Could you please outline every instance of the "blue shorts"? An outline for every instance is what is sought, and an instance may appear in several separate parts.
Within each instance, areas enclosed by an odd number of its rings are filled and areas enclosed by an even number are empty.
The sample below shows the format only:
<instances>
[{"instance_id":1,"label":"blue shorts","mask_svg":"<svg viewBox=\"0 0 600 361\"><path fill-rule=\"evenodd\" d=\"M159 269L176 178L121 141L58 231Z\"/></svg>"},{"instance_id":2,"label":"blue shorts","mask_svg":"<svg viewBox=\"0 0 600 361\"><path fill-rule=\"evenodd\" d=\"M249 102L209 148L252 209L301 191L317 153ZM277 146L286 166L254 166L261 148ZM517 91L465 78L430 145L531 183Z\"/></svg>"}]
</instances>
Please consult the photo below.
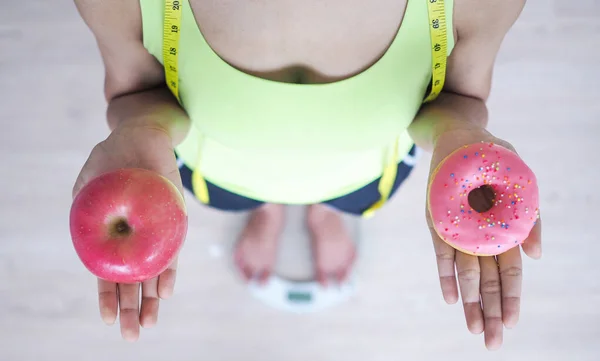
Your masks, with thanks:
<instances>
[{"instance_id":1,"label":"blue shorts","mask_svg":"<svg viewBox=\"0 0 600 361\"><path fill-rule=\"evenodd\" d=\"M345 213L359 216L381 198L380 193L378 189L380 177L365 186L357 190L343 196L322 202ZM209 206L224 211L247 211L261 206L264 202L242 196L221 188L214 184L206 180L210 202ZM398 164L397 175L390 196L390 199L405 179L407 179L414 167L417 148L413 146L405 159ZM180 165L180 170L183 186L194 194L192 183L192 170L182 162L178 162Z\"/></svg>"}]
</instances>

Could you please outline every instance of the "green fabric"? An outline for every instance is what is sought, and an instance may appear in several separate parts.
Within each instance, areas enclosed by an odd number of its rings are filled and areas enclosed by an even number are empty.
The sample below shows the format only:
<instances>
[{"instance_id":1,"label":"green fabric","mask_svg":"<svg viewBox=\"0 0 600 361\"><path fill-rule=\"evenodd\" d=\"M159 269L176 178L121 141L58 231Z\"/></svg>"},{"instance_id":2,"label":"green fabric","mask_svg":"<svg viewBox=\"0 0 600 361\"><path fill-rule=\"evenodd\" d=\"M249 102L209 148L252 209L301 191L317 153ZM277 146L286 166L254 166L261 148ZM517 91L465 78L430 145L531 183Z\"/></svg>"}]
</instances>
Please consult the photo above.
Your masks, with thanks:
<instances>
[{"instance_id":1,"label":"green fabric","mask_svg":"<svg viewBox=\"0 0 600 361\"><path fill-rule=\"evenodd\" d=\"M309 204L341 196L359 188L380 177L392 145L399 138L398 162L404 157L414 144L406 131L420 107L431 78L431 53L427 0L409 0L403 22L395 39L383 57L364 72L344 80L326 84L292 84L261 79L238 70L221 59L209 46L199 30L187 0L183 3L179 59L180 93L182 104L192 120L192 128L186 139L176 149L186 164L193 170L201 160L201 172L207 180L223 188L244 196L268 202L295 204ZM162 63L163 0L141 0L144 47ZM452 27L452 0L445 0L448 25L449 54L454 46Z\"/></svg>"}]
</instances>

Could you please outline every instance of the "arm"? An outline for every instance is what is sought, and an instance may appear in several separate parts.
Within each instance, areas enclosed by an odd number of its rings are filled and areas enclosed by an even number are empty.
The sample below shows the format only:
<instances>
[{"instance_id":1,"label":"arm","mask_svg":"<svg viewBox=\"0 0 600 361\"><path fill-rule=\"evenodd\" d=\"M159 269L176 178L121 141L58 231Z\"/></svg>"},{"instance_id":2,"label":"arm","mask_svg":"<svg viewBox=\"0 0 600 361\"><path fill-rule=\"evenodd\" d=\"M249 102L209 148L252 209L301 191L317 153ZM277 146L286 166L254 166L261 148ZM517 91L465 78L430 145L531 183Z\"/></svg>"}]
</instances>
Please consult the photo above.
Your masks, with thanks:
<instances>
[{"instance_id":1,"label":"arm","mask_svg":"<svg viewBox=\"0 0 600 361\"><path fill-rule=\"evenodd\" d=\"M120 125L126 124L147 126L167 132L175 145L181 143L189 128L189 119L167 87L164 80L163 66L143 47L141 11L138 1L104 0L74 0L82 17L95 36L105 68L105 83L104 87L105 97L108 102L107 120L112 131Z\"/></svg>"},{"instance_id":2,"label":"arm","mask_svg":"<svg viewBox=\"0 0 600 361\"><path fill-rule=\"evenodd\" d=\"M455 0L454 21L457 34L455 47L448 61L447 75L444 90L435 101L425 105L421 110L409 128L409 132L418 146L429 151L433 149L438 136L448 130L457 128L468 129L485 128L489 119L485 103L490 93L493 68L497 54L505 35L517 19L523 8L526 0L511 0L503 2L497 2L470 0Z\"/></svg>"},{"instance_id":3,"label":"arm","mask_svg":"<svg viewBox=\"0 0 600 361\"><path fill-rule=\"evenodd\" d=\"M162 66L144 48L142 40L142 27L138 0L74 0L79 12L95 36L105 67L105 96L108 103L107 119L112 132L107 138L95 146L79 174L73 190L74 195L90 180L103 173L121 168L141 168L154 171L166 177L183 193L183 188L173 149L186 135L190 120L166 87ZM122 336L128 340L138 339L140 325L146 328L154 325L157 321L160 300L172 296L176 277L176 260L169 268L156 278L141 283L141 298L139 284L117 284L98 279L99 304L102 320L113 325L118 315Z\"/></svg>"},{"instance_id":4,"label":"arm","mask_svg":"<svg viewBox=\"0 0 600 361\"><path fill-rule=\"evenodd\" d=\"M503 2L468 0L455 0L455 20L458 36L456 47L449 61L447 84L444 91L437 100L423 107L408 130L418 145L428 150L433 150L431 165L432 170L448 155L463 145L482 141L496 143L514 151L510 144L495 137L485 130L487 122L487 110L485 103L490 91L493 65L502 40L518 16L524 4L524 0L510 0ZM442 240L434 230L430 213L425 212L436 256L441 289L446 302L452 304L458 301L460 291L467 327L474 334L484 333L486 346L490 349L498 348L502 343L504 326L511 328L516 325L519 317L522 279L521 275L522 265L520 248L515 247L495 257L479 257L458 251ZM541 254L541 222L538 221L522 245L523 252L532 258L539 258Z\"/></svg>"}]
</instances>

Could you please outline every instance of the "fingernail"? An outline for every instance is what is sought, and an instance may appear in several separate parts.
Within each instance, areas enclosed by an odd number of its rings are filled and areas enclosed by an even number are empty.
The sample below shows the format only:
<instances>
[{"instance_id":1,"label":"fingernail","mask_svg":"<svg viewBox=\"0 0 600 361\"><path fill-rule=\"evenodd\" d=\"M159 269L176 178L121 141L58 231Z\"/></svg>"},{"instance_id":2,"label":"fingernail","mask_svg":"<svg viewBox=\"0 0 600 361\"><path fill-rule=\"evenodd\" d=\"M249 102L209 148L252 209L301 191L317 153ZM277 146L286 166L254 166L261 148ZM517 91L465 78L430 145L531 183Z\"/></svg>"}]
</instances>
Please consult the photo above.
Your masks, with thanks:
<instances>
[{"instance_id":1,"label":"fingernail","mask_svg":"<svg viewBox=\"0 0 600 361\"><path fill-rule=\"evenodd\" d=\"M123 339L127 341L128 342L136 342L139 338L139 333L138 333L131 331L123 331L122 334Z\"/></svg>"}]
</instances>

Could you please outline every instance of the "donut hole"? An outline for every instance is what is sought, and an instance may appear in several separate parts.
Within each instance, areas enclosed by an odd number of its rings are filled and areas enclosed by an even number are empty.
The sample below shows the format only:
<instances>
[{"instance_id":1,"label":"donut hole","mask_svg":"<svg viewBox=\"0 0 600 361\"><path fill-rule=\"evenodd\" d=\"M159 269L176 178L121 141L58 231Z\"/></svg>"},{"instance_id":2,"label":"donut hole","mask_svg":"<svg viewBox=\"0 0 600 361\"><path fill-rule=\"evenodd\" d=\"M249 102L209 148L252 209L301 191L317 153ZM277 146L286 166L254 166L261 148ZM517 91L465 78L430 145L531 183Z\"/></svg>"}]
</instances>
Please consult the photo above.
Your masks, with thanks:
<instances>
[{"instance_id":1,"label":"donut hole","mask_svg":"<svg viewBox=\"0 0 600 361\"><path fill-rule=\"evenodd\" d=\"M488 185L483 185L479 187L472 190L468 195L468 202L470 207L475 211L479 213L483 213L488 211L492 209L494 205L495 201L495 192L492 186Z\"/></svg>"}]
</instances>

